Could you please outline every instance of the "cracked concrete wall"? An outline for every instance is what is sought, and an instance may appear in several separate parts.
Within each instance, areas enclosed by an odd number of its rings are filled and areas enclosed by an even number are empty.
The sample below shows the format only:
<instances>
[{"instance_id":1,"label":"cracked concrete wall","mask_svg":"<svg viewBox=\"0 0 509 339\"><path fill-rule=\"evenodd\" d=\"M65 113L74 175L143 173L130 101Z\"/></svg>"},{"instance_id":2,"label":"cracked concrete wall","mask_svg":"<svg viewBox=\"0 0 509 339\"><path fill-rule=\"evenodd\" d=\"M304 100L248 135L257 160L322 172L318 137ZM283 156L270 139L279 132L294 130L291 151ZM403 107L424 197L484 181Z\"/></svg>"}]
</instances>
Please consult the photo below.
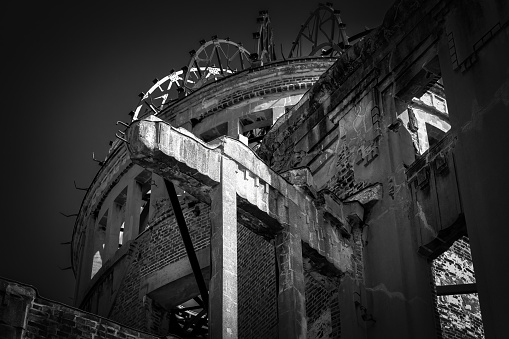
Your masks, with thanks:
<instances>
[{"instance_id":1,"label":"cracked concrete wall","mask_svg":"<svg viewBox=\"0 0 509 339\"><path fill-rule=\"evenodd\" d=\"M404 128L387 129L389 114L381 115L382 108L376 104L378 92L370 90L332 122L326 117L322 118L315 128L306 129L312 122L306 123L293 134L286 136L286 148L276 150L271 160L272 166L281 170L298 166L307 166L313 175L314 189L330 191L343 201L374 185L381 184L380 196L369 204L368 215L363 222L369 225L357 230L355 237L346 238L332 228L321 237L335 245L327 247L324 256L331 259L339 254L339 266L342 272L355 280L343 279L344 283L365 288L367 295L362 297L367 319L371 316L376 320L378 330L371 332L361 323L349 324L345 327L358 327L359 329L345 329L350 333L363 332L376 339L396 333L392 325L394 315L407 324L411 323L411 318L422 312L432 313L432 301L429 286L428 264L417 257L413 239L415 234L408 230L410 223L409 211L411 196L407 186L404 165L409 165L415 160L411 137ZM434 330L423 331L407 325L398 328L396 332L404 335L434 336ZM385 102L385 111L393 110L389 93ZM315 333L321 333L317 323L308 328ZM320 227L325 231L329 229L328 224L321 220ZM414 276L408 281L408 271L413 271ZM310 227L310 241L314 236L314 229ZM316 119L313 113L308 119ZM359 318L357 315L343 316ZM387 272L400 272L393 275ZM423 321L421 327L427 328ZM354 309L348 312L360 312ZM330 318L325 316L324 321Z\"/></svg>"},{"instance_id":2,"label":"cracked concrete wall","mask_svg":"<svg viewBox=\"0 0 509 339\"><path fill-rule=\"evenodd\" d=\"M418 256L415 240L419 232L412 224L411 204L412 196L407 183L405 169L416 159L412 137L396 118L408 105L417 92L429 85L425 80L416 80L421 66L416 66L403 75L403 69L411 63L424 63L436 54L436 49L428 42L416 48L415 42L429 38L429 28L420 27L409 36L404 33L406 24L409 29L419 23L425 27L426 20L416 19L431 14L430 10L436 3L421 4L403 0L397 3L387 14L382 28L364 41L356 45L320 78L318 82L286 116L278 121L266 137L259 153L278 173L299 166L306 166L311 170L315 190L327 189L342 199L347 199L362 190L377 185L381 187L379 198L365 205L364 223L358 238L362 240L362 279L356 279L351 268L355 262L352 256L341 259L342 281L341 298L348 302L354 300L350 293L358 293L357 307L346 307L341 317L358 321L345 323L345 332L370 338L402 337L429 338L436 337L429 265L424 258ZM355 67L363 62L377 67ZM439 5L432 10L443 14ZM394 327L395 320L400 326ZM420 57L425 60L416 62Z\"/></svg>"}]
</instances>

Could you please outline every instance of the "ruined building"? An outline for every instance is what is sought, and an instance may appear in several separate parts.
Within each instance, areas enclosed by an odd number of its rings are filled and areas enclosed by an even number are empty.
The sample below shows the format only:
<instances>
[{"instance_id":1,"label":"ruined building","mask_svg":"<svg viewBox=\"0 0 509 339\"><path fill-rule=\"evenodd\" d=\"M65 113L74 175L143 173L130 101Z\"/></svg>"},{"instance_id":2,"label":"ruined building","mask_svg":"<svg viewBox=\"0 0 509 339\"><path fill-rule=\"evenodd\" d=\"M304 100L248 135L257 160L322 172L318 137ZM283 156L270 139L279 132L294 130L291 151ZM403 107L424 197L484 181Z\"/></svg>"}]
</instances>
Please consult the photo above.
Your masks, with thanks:
<instances>
[{"instance_id":1,"label":"ruined building","mask_svg":"<svg viewBox=\"0 0 509 339\"><path fill-rule=\"evenodd\" d=\"M153 83L118 134L107 157L88 190L75 225L72 242L72 265L77 281L75 297L77 310L50 303L19 285L3 282L2 296L13 305L24 305L22 317L2 317L4 333L25 333L26 337L78 337L115 335L119 337L266 338L503 338L509 295L500 273L508 261L504 249L507 233L502 193L508 188L503 161L491 155L502 154L509 141L506 131L509 100L508 1L397 0L386 14L382 26L348 37L338 12L329 4L319 6L302 28L288 56L276 58L268 12L260 12L257 51L250 51L230 40L213 37L191 53L189 65ZM66 328L56 331L64 319Z\"/></svg>"}]
</instances>

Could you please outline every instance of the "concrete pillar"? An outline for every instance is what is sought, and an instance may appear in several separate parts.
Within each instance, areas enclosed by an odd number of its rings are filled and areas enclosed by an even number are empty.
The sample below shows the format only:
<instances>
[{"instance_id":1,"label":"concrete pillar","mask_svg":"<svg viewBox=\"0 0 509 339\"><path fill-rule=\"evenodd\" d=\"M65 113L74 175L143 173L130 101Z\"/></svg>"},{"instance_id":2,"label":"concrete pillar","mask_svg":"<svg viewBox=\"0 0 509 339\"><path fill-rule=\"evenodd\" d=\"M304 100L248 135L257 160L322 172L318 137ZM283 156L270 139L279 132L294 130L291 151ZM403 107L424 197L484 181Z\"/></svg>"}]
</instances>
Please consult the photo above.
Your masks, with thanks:
<instances>
[{"instance_id":1,"label":"concrete pillar","mask_svg":"<svg viewBox=\"0 0 509 339\"><path fill-rule=\"evenodd\" d=\"M132 179L128 186L127 195L125 217L124 232L123 245L128 241L136 238L139 232L139 225L142 197L142 188L140 184L134 179Z\"/></svg>"},{"instance_id":2,"label":"concrete pillar","mask_svg":"<svg viewBox=\"0 0 509 339\"><path fill-rule=\"evenodd\" d=\"M168 193L165 187L164 179L160 176L154 173L152 175L151 193L150 198L150 207L149 211L148 222L152 221L157 211L160 210L160 207L164 200L166 200L165 204L168 205L168 200L169 198Z\"/></svg>"},{"instance_id":3,"label":"concrete pillar","mask_svg":"<svg viewBox=\"0 0 509 339\"><path fill-rule=\"evenodd\" d=\"M223 157L221 161L221 183L213 191L211 195L212 201L210 215L212 232L211 237L211 276L209 288L209 333L211 339L224 338L238 338L238 325L237 260L237 213L235 179L236 164L232 161Z\"/></svg>"},{"instance_id":4,"label":"concrete pillar","mask_svg":"<svg viewBox=\"0 0 509 339\"><path fill-rule=\"evenodd\" d=\"M452 130L458 137L454 152L458 181L470 244L480 305L486 338L507 338L507 329L509 290L504 276L509 258L507 247L509 232L507 217L505 213L507 206L507 193L509 189L509 177L507 173L507 148L509 144L509 134L506 129L509 124L509 27L503 24L509 16L509 8L505 1L476 1L476 11L463 10L460 5L450 12L446 22L448 30L442 37L439 58L451 121ZM490 31L499 23L503 25L499 32ZM451 45L459 56L455 59L451 57ZM490 39L483 38L489 35ZM471 52L471 58L467 59Z\"/></svg>"},{"instance_id":5,"label":"concrete pillar","mask_svg":"<svg viewBox=\"0 0 509 339\"><path fill-rule=\"evenodd\" d=\"M228 136L235 138L240 134L242 134L242 128L241 130L239 119L235 117L236 118L231 118L228 122Z\"/></svg>"},{"instance_id":6,"label":"concrete pillar","mask_svg":"<svg viewBox=\"0 0 509 339\"><path fill-rule=\"evenodd\" d=\"M299 231L299 224L302 220L300 210L294 203L290 202L283 196L277 197L277 207L280 220L288 220L288 224L281 224L285 228L276 236L276 248L279 271L278 301L279 335L280 339L289 338L287 339L306 338L307 332L307 325L305 309L305 284L303 271L302 248L301 239Z\"/></svg>"},{"instance_id":7,"label":"concrete pillar","mask_svg":"<svg viewBox=\"0 0 509 339\"><path fill-rule=\"evenodd\" d=\"M388 190L383 199L375 204L369 212L369 243L363 250L366 291L366 303L367 313L372 314L376 322L376 326L371 322L366 323L369 338L437 338L432 290L429 272L429 264L426 259L418 255L418 246L416 242L420 230L413 226L409 217L408 203L412 198L406 181L405 166L413 163L415 158L411 136L403 126L396 127L395 117L406 108L395 100L393 85L382 93L382 126L394 124L392 129L382 128L383 136L380 140L380 160L387 165L378 169L387 179L383 184ZM387 292L381 292L380 286Z\"/></svg>"},{"instance_id":8,"label":"concrete pillar","mask_svg":"<svg viewBox=\"0 0 509 339\"><path fill-rule=\"evenodd\" d=\"M124 209L119 205L113 201L108 210L108 216L106 232L105 249L105 261L111 259L115 253L118 249L120 229L123 221L124 221Z\"/></svg>"}]
</instances>

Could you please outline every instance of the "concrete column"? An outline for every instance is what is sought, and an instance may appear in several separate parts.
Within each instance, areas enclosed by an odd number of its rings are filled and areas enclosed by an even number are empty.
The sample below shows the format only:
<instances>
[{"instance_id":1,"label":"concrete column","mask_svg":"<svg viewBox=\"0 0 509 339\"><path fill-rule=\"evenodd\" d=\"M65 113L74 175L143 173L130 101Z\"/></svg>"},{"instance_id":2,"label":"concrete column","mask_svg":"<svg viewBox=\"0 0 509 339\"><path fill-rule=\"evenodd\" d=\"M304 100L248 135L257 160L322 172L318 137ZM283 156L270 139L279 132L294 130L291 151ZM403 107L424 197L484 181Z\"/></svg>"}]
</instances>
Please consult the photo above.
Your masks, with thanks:
<instances>
[{"instance_id":1,"label":"concrete column","mask_svg":"<svg viewBox=\"0 0 509 339\"><path fill-rule=\"evenodd\" d=\"M288 201L285 197L279 196L277 199L278 213L281 220L288 220L288 224L283 224L284 229L276 236L276 249L279 268L279 278L278 297L279 339L285 339L306 338L307 332L307 325L305 309L305 284L303 271L302 250L301 238L299 231L299 224L301 214L298 207L293 203Z\"/></svg>"},{"instance_id":2,"label":"concrete column","mask_svg":"<svg viewBox=\"0 0 509 339\"><path fill-rule=\"evenodd\" d=\"M475 11L460 11L461 6L452 10L447 19L448 29L455 34L453 40L444 33L441 40L440 63L451 121L452 130L458 137L454 152L458 181L470 244L480 305L486 338L507 338L507 328L509 291L505 277L509 256L506 243L509 237L508 218L506 214L509 188L509 178L507 170L507 158L509 115L508 95L509 91L509 28L503 24L509 16L509 8L504 1L479 1ZM468 62L455 68L467 58L469 51L477 50L472 56L472 66ZM452 59L450 53L451 43L460 56L457 61ZM500 31L491 33L492 28L499 23L503 25ZM493 34L491 39L480 39L483 35L487 36Z\"/></svg>"},{"instance_id":3,"label":"concrete column","mask_svg":"<svg viewBox=\"0 0 509 339\"><path fill-rule=\"evenodd\" d=\"M240 125L239 119L235 117L236 118L231 118L228 122L228 136L230 136L234 138L237 138L238 135L242 133L242 131Z\"/></svg>"},{"instance_id":4,"label":"concrete column","mask_svg":"<svg viewBox=\"0 0 509 339\"><path fill-rule=\"evenodd\" d=\"M160 208L163 203L163 200L166 200L165 206L167 207L169 203L168 201L169 197L168 198L168 193L165 187L164 179L160 176L154 173L152 175L151 193L150 198L150 206L148 219L149 223L154 217Z\"/></svg>"},{"instance_id":5,"label":"concrete column","mask_svg":"<svg viewBox=\"0 0 509 339\"><path fill-rule=\"evenodd\" d=\"M123 221L124 221L123 216L124 211L122 207L117 204L116 202L112 201L111 205L108 210L108 216L106 232L105 249L105 261L111 259L115 253L118 249L120 229Z\"/></svg>"},{"instance_id":6,"label":"concrete column","mask_svg":"<svg viewBox=\"0 0 509 339\"><path fill-rule=\"evenodd\" d=\"M211 239L211 276L209 288L209 331L211 339L224 338L238 338L238 313L237 272L237 217L235 175L237 167L234 162L223 157L221 165L221 183L213 191L211 195L212 199L210 215L212 232Z\"/></svg>"},{"instance_id":7,"label":"concrete column","mask_svg":"<svg viewBox=\"0 0 509 339\"><path fill-rule=\"evenodd\" d=\"M132 179L128 186L125 216L124 232L123 245L128 241L136 238L139 232L139 226L140 214L142 198L142 188L140 184L134 179Z\"/></svg>"}]
</instances>

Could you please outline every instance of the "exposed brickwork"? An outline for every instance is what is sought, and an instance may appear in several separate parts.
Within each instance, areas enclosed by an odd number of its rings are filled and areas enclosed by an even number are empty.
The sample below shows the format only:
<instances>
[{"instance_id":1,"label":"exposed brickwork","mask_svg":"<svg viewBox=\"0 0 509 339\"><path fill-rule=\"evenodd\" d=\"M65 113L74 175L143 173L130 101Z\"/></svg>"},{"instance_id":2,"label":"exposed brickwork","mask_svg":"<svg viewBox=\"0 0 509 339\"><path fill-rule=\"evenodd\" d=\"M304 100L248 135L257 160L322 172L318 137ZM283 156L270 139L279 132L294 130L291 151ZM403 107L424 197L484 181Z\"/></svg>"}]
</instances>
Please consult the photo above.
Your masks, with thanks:
<instances>
[{"instance_id":1,"label":"exposed brickwork","mask_svg":"<svg viewBox=\"0 0 509 339\"><path fill-rule=\"evenodd\" d=\"M141 277L182 259L187 256L177 223L173 217L172 212L155 220L154 226L149 225L149 230L137 239L138 245L133 256L133 261L120 288L120 292L111 315L112 319L144 330L159 331L156 320L159 319L159 323L163 325L160 320L164 316L159 313L163 310L158 310L156 319L152 319L152 304L149 298L140 299L139 293ZM183 208L184 214L195 251L209 246L210 236L209 206L202 204L197 204L200 211L196 217L197 207ZM148 322L152 325L151 329L146 328Z\"/></svg>"},{"instance_id":2,"label":"exposed brickwork","mask_svg":"<svg viewBox=\"0 0 509 339\"><path fill-rule=\"evenodd\" d=\"M151 229L149 239L142 242L143 249L141 254L143 258L140 273L143 276L160 269L169 264L179 261L187 256L183 241L177 224L172 213L170 213L154 220L149 226ZM210 242L210 230L209 211L210 207L203 203L199 203L191 208L183 208L188 206L182 206L184 215L194 247L195 251L208 247ZM199 211L199 215L194 215Z\"/></svg>"},{"instance_id":3,"label":"exposed brickwork","mask_svg":"<svg viewBox=\"0 0 509 339\"><path fill-rule=\"evenodd\" d=\"M238 328L239 338L277 338L278 336L276 271L274 247L270 243L240 224L239 223L237 232L238 238L238 296L239 300L238 309Z\"/></svg>"},{"instance_id":4,"label":"exposed brickwork","mask_svg":"<svg viewBox=\"0 0 509 339\"><path fill-rule=\"evenodd\" d=\"M132 243L125 245L130 246L128 255L130 262L126 273L121 284L109 317L116 321L150 333L166 334L168 327L168 315L166 311L147 297L141 298L139 292L141 288L140 284L143 277L172 263L179 261L187 256L178 226L170 207L161 213L155 216L144 232ZM195 250L199 250L208 247L210 242L210 233L209 208L206 204L198 203L190 207L186 203L182 207L189 231ZM84 308L92 311L93 300L101 297L101 286L97 285L95 291L88 296L88 300L84 304Z\"/></svg>"},{"instance_id":5,"label":"exposed brickwork","mask_svg":"<svg viewBox=\"0 0 509 339\"><path fill-rule=\"evenodd\" d=\"M352 229L352 235L351 243L353 247L353 255L352 257L354 265L354 272L355 280L359 283L364 283L364 272L363 253L362 231L360 227L356 227Z\"/></svg>"},{"instance_id":6,"label":"exposed brickwork","mask_svg":"<svg viewBox=\"0 0 509 339\"><path fill-rule=\"evenodd\" d=\"M341 338L341 329L340 308L339 293L337 289L331 293L331 297L329 299L329 303L331 311L331 321L332 333L331 338Z\"/></svg>"},{"instance_id":7,"label":"exposed brickwork","mask_svg":"<svg viewBox=\"0 0 509 339\"><path fill-rule=\"evenodd\" d=\"M340 338L341 334L340 313L338 291L337 287L333 279L323 276L316 272L311 273L305 270L305 279L306 285L305 289L306 299L306 312L308 328L307 338ZM315 278L317 276L319 280Z\"/></svg>"},{"instance_id":8,"label":"exposed brickwork","mask_svg":"<svg viewBox=\"0 0 509 339\"><path fill-rule=\"evenodd\" d=\"M9 319L0 318L0 338L24 338L28 339L53 338L122 338L131 339L138 338L153 339L161 337L141 332L119 324L107 319L55 302L39 297L34 289L28 286L2 281L0 285L0 295L2 302L0 306L0 314L4 314L4 308L10 307L18 316L26 320L22 323L9 321ZM24 300L25 307L13 307L11 300ZM20 331L24 332L22 336ZM175 338L171 336L167 338Z\"/></svg>"},{"instance_id":9,"label":"exposed brickwork","mask_svg":"<svg viewBox=\"0 0 509 339\"><path fill-rule=\"evenodd\" d=\"M329 182L329 189L335 193L340 199L344 199L368 186L368 184L364 182L355 180L354 173L354 167L355 155L345 142L339 150L336 166L337 172Z\"/></svg>"},{"instance_id":10,"label":"exposed brickwork","mask_svg":"<svg viewBox=\"0 0 509 339\"><path fill-rule=\"evenodd\" d=\"M437 296L437 308L439 313L441 329L443 338L484 338L484 332L477 293L469 294ZM445 285L475 283L475 277L468 238L464 237L455 242L448 251L445 252L433 261L432 269L436 286Z\"/></svg>"}]
</instances>

